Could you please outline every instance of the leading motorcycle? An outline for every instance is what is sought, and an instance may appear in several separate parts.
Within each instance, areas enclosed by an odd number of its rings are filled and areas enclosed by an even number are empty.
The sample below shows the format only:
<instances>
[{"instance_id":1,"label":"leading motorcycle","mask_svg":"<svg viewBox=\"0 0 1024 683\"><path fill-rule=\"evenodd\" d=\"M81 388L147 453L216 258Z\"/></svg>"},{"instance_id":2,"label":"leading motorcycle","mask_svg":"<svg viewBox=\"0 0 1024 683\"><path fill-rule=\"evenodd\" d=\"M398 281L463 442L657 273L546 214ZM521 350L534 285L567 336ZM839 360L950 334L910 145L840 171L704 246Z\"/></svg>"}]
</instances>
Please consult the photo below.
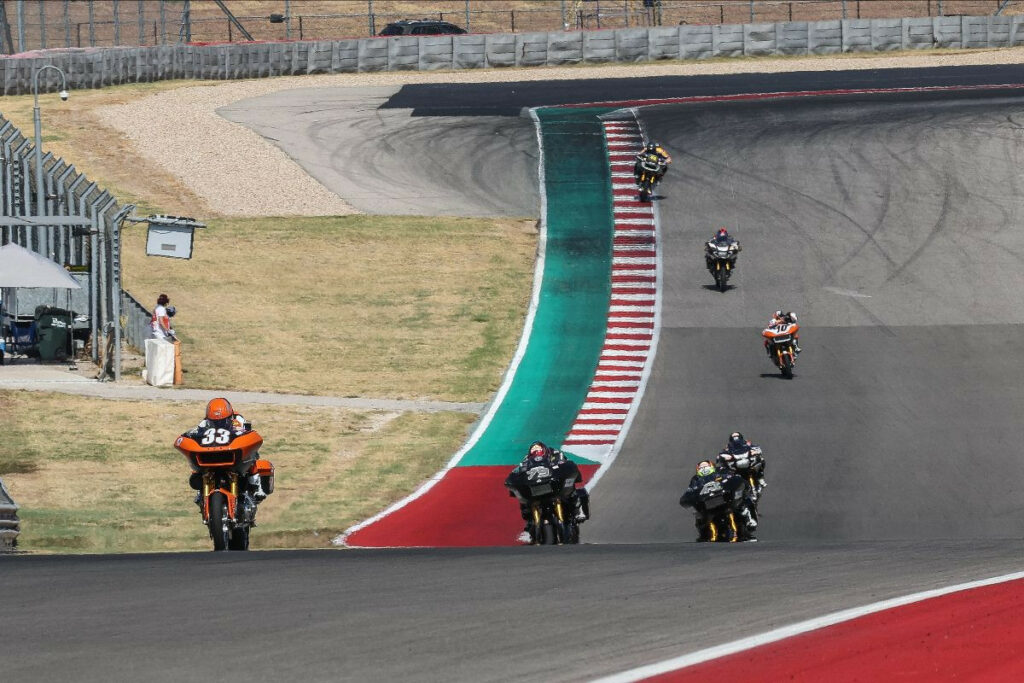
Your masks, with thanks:
<instances>
[{"instance_id":1,"label":"leading motorcycle","mask_svg":"<svg viewBox=\"0 0 1024 683\"><path fill-rule=\"evenodd\" d=\"M766 328L762 333L766 350L773 363L779 368L784 378L793 379L793 370L796 358L795 347L795 339L800 329L798 323L780 323Z\"/></svg>"},{"instance_id":2,"label":"leading motorcycle","mask_svg":"<svg viewBox=\"0 0 1024 683\"><path fill-rule=\"evenodd\" d=\"M199 491L199 501L203 522L208 528L215 550L248 550L251 527L255 526L257 503L246 490L249 476L259 475L264 493L271 494L274 487L274 467L270 461L258 459L257 454L264 439L253 429L236 435L231 429L209 427L199 431L194 437L184 434L175 441L175 448L185 456L193 472L189 483Z\"/></svg>"},{"instance_id":3,"label":"leading motorcycle","mask_svg":"<svg viewBox=\"0 0 1024 683\"><path fill-rule=\"evenodd\" d=\"M664 163L657 154L644 152L638 157L634 171L635 181L639 191L639 202L649 202L655 186L659 183L664 171Z\"/></svg>"}]
</instances>

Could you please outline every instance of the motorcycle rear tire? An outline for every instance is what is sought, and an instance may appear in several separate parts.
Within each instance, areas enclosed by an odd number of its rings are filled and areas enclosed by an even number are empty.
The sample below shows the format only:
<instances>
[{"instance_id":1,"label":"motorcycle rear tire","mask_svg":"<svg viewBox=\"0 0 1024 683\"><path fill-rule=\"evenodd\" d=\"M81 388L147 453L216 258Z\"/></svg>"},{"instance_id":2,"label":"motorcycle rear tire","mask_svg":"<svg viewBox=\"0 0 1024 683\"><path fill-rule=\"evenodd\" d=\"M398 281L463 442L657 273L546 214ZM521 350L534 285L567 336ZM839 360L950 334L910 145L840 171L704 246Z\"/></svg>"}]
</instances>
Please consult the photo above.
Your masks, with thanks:
<instances>
[{"instance_id":1,"label":"motorcycle rear tire","mask_svg":"<svg viewBox=\"0 0 1024 683\"><path fill-rule=\"evenodd\" d=\"M226 496L222 492L218 491L211 494L209 501L209 519L208 526L213 543L215 551L225 551L229 549L230 535L229 521Z\"/></svg>"}]
</instances>

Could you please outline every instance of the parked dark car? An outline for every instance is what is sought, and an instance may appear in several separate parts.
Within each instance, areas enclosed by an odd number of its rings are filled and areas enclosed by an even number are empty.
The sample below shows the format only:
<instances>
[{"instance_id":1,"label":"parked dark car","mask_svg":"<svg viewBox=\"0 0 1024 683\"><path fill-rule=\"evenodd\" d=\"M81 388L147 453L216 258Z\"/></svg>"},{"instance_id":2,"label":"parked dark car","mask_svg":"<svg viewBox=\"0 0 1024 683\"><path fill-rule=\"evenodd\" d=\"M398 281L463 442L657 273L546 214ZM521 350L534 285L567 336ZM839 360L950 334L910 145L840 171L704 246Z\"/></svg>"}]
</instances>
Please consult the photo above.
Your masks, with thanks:
<instances>
[{"instance_id":1,"label":"parked dark car","mask_svg":"<svg viewBox=\"0 0 1024 683\"><path fill-rule=\"evenodd\" d=\"M377 35L384 36L415 35L437 35L466 34L465 30L448 22L425 19L421 20L402 20L390 23Z\"/></svg>"}]
</instances>

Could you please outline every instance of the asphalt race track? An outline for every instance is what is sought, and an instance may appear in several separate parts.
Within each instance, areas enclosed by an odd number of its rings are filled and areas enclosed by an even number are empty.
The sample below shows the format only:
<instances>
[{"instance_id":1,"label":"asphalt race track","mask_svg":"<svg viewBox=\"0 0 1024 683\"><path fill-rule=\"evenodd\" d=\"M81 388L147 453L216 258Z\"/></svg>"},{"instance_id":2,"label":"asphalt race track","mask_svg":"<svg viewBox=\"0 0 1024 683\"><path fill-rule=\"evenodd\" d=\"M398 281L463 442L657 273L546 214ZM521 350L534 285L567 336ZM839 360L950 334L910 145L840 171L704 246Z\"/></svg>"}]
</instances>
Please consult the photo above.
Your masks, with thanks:
<instances>
[{"instance_id":1,"label":"asphalt race track","mask_svg":"<svg viewBox=\"0 0 1024 683\"><path fill-rule=\"evenodd\" d=\"M587 539L601 543L668 542L696 536L676 503L698 460L715 455L735 428L762 445L766 454L769 488L763 501L761 540L939 540L1019 537L1024 498L1024 459L1017 454L1017 423L1024 410L1024 240L1020 164L1024 157L1024 98L974 93L968 97L943 95L870 96L652 107L641 117L650 134L672 150L676 169L666 177L660 203L664 269L663 325L655 368L638 417L616 462L595 491L594 509L617 511L594 520ZM780 308L800 315L802 348L793 381L784 381L761 349L760 332L773 311ZM714 290L699 247L718 226L727 226L744 245L727 293Z\"/></svg>"},{"instance_id":2,"label":"asphalt race track","mask_svg":"<svg viewBox=\"0 0 1024 683\"><path fill-rule=\"evenodd\" d=\"M579 680L612 673L852 606L1021 569L1022 475L1018 423L1024 409L1022 189L1018 174L1024 157L1024 98L1008 91L961 95L876 95L654 107L641 113L643 125L672 151L675 161L659 199L664 264L663 323L654 374L619 459L594 491L594 518L582 530L586 545L580 547L313 551L82 557L0 557L4 679L192 680L204 675L223 680ZM770 486L762 506L761 543L711 546L694 544L691 518L676 503L696 461L717 451L734 428L765 446ZM519 84L517 100L487 100L479 86L452 87L450 107L429 87L420 106L406 87L385 106L407 110L404 124L443 134L449 113L461 112L456 125L493 131L498 115L521 127L516 107L557 92L544 84ZM1005 69L972 68L805 76L807 87L1016 82L1020 76ZM780 380L760 348L760 330L770 313L781 306L801 314L803 350L793 381ZM735 232L745 246L731 290L719 294L702 266L701 244L719 224ZM695 94L701 79L642 79L650 90L589 82L572 92L577 101ZM798 74L774 84L763 78L723 79L734 92L803 89ZM537 154L525 144L508 146L510 168ZM495 111L466 113L458 104L490 101ZM316 91L305 90L308 110L317 106ZM451 193L473 177L459 172ZM503 211L524 208L505 197Z\"/></svg>"}]
</instances>

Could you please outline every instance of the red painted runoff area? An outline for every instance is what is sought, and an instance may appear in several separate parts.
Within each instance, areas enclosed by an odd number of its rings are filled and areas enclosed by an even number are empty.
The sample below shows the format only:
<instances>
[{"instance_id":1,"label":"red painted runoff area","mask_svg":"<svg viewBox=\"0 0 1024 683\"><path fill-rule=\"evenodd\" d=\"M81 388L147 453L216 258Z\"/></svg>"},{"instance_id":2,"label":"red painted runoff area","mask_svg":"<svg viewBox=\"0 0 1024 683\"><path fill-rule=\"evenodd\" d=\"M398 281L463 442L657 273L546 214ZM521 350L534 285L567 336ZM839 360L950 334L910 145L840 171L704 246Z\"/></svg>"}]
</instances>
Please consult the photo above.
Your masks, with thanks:
<instances>
[{"instance_id":1,"label":"red painted runoff area","mask_svg":"<svg viewBox=\"0 0 1024 683\"><path fill-rule=\"evenodd\" d=\"M517 537L524 528L516 499L509 497L503 482L513 467L503 465L454 467L425 494L374 523L352 533L346 539L346 544L355 547L458 547L519 545ZM597 469L597 465L579 465L585 483ZM586 528L584 523L580 534L585 538Z\"/></svg>"},{"instance_id":2,"label":"red painted runoff area","mask_svg":"<svg viewBox=\"0 0 1024 683\"><path fill-rule=\"evenodd\" d=\"M644 680L677 683L717 681L792 681L797 682L950 681L1001 682L1024 681L1024 580L1017 580L958 592L883 611Z\"/></svg>"}]
</instances>

